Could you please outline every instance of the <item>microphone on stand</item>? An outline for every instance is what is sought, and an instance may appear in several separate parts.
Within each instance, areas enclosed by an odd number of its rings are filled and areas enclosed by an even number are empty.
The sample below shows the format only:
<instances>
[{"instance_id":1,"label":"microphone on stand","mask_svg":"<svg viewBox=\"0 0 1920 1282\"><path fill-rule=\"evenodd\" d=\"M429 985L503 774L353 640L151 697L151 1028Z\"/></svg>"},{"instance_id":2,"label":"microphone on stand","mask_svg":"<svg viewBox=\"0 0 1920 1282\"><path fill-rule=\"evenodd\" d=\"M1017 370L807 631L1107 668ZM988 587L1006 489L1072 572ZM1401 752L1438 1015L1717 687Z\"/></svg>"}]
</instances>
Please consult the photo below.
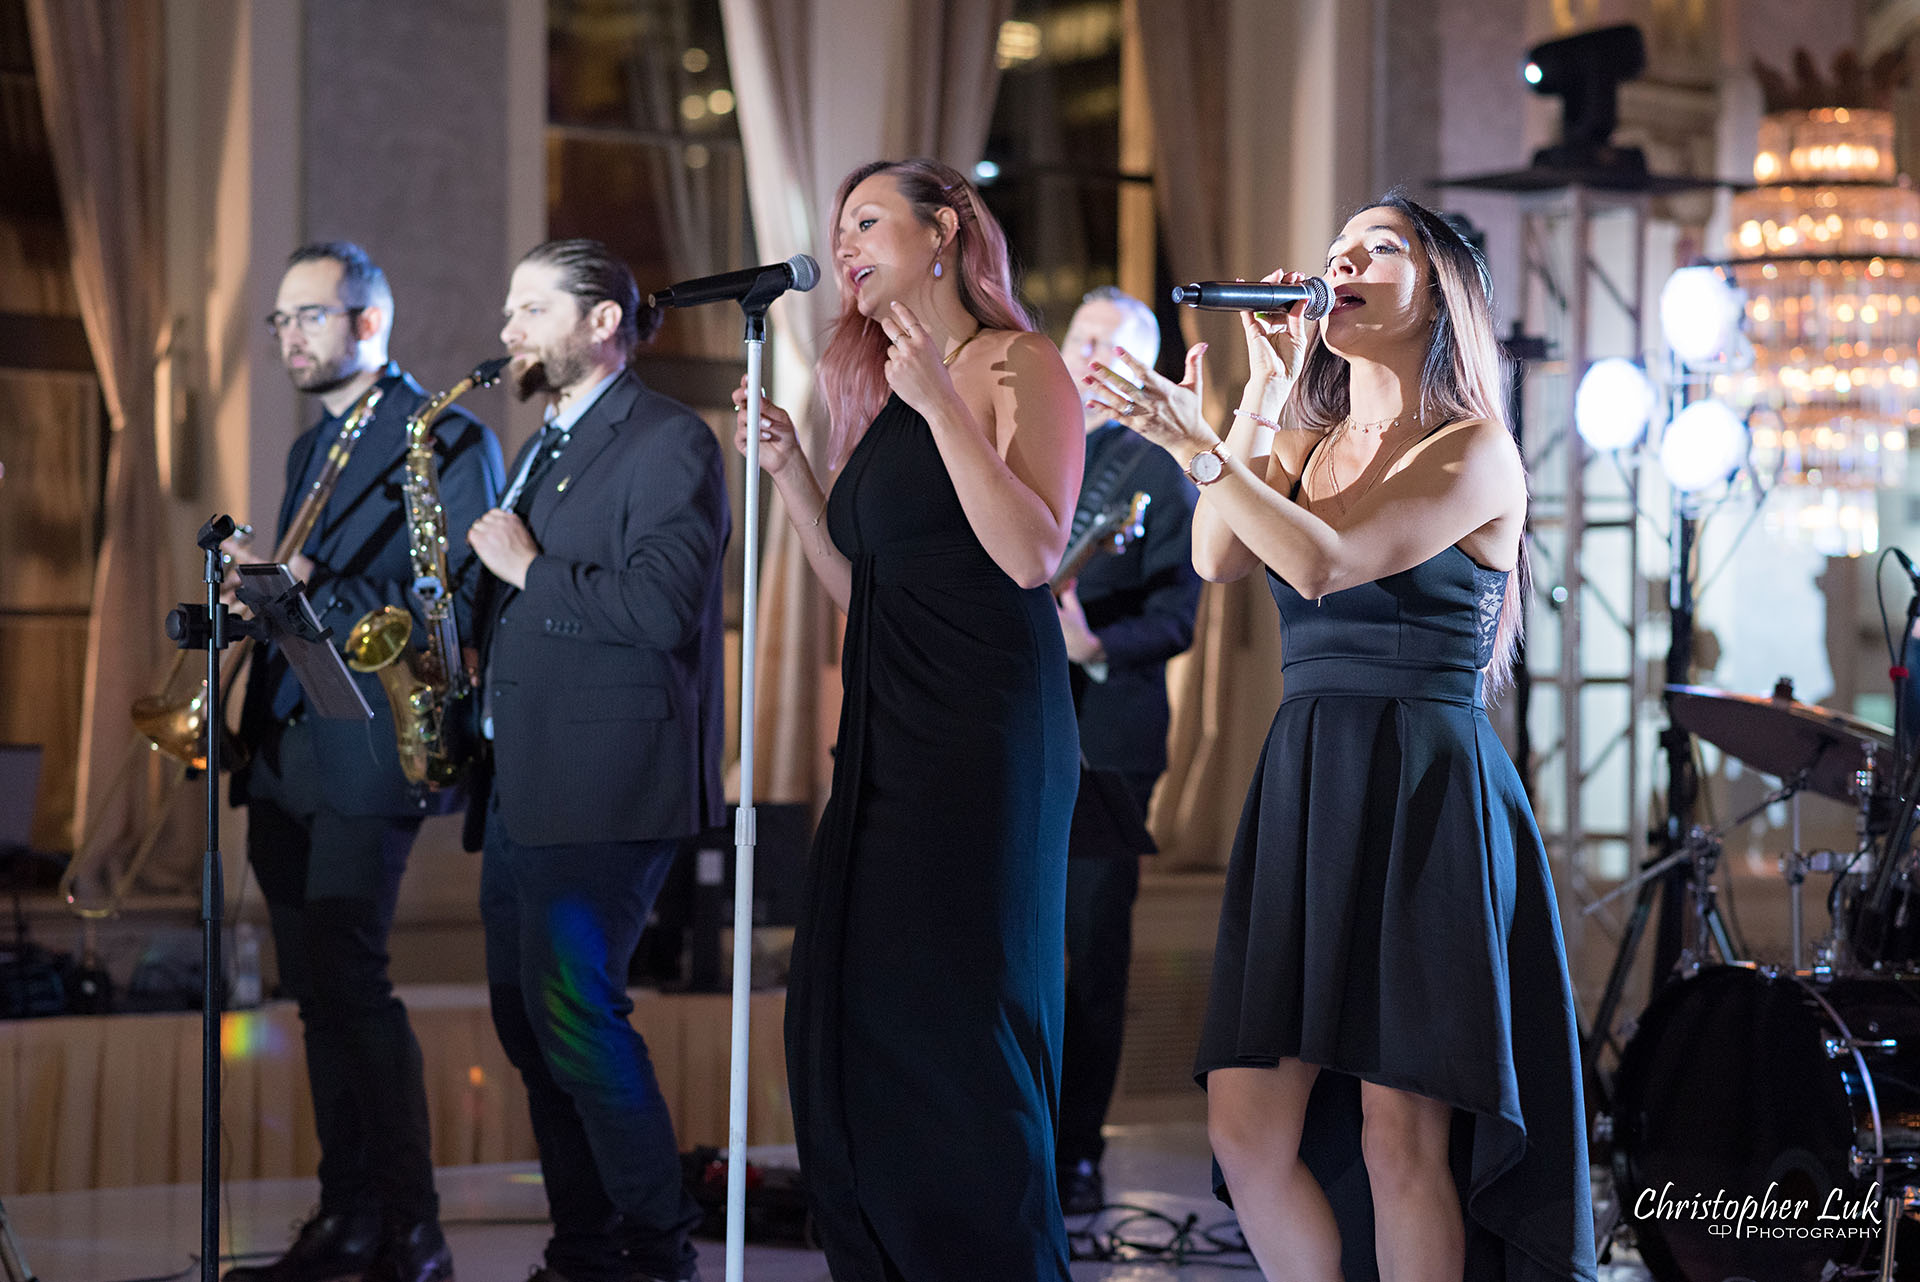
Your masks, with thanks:
<instances>
[{"instance_id":1,"label":"microphone on stand","mask_svg":"<svg viewBox=\"0 0 1920 1282\"><path fill-rule=\"evenodd\" d=\"M1333 290L1325 279L1310 277L1298 283L1234 282L1201 282L1175 287L1172 291L1172 300L1177 304L1205 310L1276 312L1304 301L1304 319L1318 320L1331 310L1334 300Z\"/></svg>"},{"instance_id":2,"label":"microphone on stand","mask_svg":"<svg viewBox=\"0 0 1920 1282\"><path fill-rule=\"evenodd\" d=\"M1896 545L1888 549L1912 581L1917 590L1920 590L1920 570L1903 550Z\"/></svg>"},{"instance_id":3,"label":"microphone on stand","mask_svg":"<svg viewBox=\"0 0 1920 1282\"><path fill-rule=\"evenodd\" d=\"M697 306L713 302L737 300L750 310L762 309L788 290L804 292L813 289L820 279L819 267L811 256L801 253L786 261L693 279L650 294L647 299L651 305L661 307Z\"/></svg>"}]
</instances>

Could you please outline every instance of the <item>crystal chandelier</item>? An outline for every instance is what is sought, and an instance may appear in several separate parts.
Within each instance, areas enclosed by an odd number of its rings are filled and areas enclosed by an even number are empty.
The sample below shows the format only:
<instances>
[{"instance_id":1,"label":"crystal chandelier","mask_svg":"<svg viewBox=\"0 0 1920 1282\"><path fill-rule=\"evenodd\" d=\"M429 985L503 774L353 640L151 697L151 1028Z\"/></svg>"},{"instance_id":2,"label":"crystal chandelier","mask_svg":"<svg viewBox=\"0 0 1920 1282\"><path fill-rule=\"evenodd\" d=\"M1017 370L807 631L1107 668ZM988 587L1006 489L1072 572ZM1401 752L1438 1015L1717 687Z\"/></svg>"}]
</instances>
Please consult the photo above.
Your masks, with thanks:
<instances>
[{"instance_id":1,"label":"crystal chandelier","mask_svg":"<svg viewBox=\"0 0 1920 1282\"><path fill-rule=\"evenodd\" d=\"M1823 83L1802 57L1798 85L1760 68L1770 108L1760 127L1754 186L1732 200L1731 272L1747 296L1747 323L1756 359L1740 390L1755 408L1751 422L1754 468L1773 485L1764 510L1769 528L1829 556L1856 556L1879 549L1878 491L1904 485L1909 428L1920 424L1920 196L1896 170L1893 113L1880 105L1902 73L1897 60L1882 60L1868 73L1844 55L1832 83Z\"/></svg>"}]
</instances>

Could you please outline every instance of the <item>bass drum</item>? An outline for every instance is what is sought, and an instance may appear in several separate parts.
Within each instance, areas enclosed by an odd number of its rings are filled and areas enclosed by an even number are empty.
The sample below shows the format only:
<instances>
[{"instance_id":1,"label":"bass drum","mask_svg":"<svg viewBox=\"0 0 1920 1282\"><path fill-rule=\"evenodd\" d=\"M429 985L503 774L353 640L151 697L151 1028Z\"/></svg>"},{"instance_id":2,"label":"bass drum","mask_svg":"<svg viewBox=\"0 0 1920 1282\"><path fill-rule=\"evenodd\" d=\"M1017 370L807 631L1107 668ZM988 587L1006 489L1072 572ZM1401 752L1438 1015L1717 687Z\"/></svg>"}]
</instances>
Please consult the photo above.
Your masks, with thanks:
<instances>
[{"instance_id":1,"label":"bass drum","mask_svg":"<svg viewBox=\"0 0 1920 1282\"><path fill-rule=\"evenodd\" d=\"M1649 1006L1622 1055L1614 1093L1614 1168L1621 1214L1633 1225L1647 1266L1659 1282L1719 1282L1734 1277L1766 1282L1822 1282L1837 1267L1878 1271L1883 1240L1873 1221L1821 1221L1821 1213L1859 1207L1877 1180L1885 1190L1920 1178L1920 975L1822 980L1742 966L1711 968L1667 986ZM1766 1198L1806 1201L1806 1211L1763 1221L1800 1230L1744 1240L1730 1231L1733 1215L1690 1217L1672 1205L1677 1198ZM1904 1227L1896 1254L1904 1276L1920 1276L1920 1255Z\"/></svg>"}]
</instances>

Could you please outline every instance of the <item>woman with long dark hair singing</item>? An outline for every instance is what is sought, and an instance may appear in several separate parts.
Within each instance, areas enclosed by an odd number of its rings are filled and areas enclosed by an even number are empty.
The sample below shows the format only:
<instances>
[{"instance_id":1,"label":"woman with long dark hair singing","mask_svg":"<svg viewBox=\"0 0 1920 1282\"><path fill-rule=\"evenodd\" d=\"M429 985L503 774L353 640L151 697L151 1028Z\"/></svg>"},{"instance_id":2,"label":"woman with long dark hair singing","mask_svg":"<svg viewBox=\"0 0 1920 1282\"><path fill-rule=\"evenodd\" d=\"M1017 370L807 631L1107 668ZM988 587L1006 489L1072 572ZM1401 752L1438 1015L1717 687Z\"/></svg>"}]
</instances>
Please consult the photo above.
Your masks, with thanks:
<instances>
[{"instance_id":1,"label":"woman with long dark hair singing","mask_svg":"<svg viewBox=\"0 0 1920 1282\"><path fill-rule=\"evenodd\" d=\"M1217 581L1265 568L1283 627L1284 695L1251 786L1231 859L1197 1073L1208 1092L1210 1140L1249 1243L1267 1278L1319 1282L1378 1273L1388 1282L1592 1280L1595 1268L1576 1024L1545 852L1515 769L1490 725L1485 700L1511 669L1525 561L1526 472L1508 427L1484 263L1444 219L1393 195L1353 216L1333 242L1326 267L1335 303L1317 323L1289 314L1245 319L1253 375L1224 442L1200 416L1198 348L1178 385L1124 359L1094 377L1090 396L1171 452L1202 487L1192 534L1196 569Z\"/></svg>"}]
</instances>

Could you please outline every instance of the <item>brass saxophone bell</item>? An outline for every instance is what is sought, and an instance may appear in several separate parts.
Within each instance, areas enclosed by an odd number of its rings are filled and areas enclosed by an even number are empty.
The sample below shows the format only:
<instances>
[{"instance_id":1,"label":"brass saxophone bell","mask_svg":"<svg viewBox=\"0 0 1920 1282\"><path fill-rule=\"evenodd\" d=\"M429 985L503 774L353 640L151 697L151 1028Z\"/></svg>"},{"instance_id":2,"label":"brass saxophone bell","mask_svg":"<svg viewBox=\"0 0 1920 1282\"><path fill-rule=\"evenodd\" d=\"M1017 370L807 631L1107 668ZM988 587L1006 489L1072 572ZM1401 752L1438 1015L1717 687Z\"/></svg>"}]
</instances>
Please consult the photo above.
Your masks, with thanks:
<instances>
[{"instance_id":1,"label":"brass saxophone bell","mask_svg":"<svg viewBox=\"0 0 1920 1282\"><path fill-rule=\"evenodd\" d=\"M348 666L358 672L376 673L393 663L409 650L414 623L410 611L388 604L369 612L354 624L343 648Z\"/></svg>"}]
</instances>

